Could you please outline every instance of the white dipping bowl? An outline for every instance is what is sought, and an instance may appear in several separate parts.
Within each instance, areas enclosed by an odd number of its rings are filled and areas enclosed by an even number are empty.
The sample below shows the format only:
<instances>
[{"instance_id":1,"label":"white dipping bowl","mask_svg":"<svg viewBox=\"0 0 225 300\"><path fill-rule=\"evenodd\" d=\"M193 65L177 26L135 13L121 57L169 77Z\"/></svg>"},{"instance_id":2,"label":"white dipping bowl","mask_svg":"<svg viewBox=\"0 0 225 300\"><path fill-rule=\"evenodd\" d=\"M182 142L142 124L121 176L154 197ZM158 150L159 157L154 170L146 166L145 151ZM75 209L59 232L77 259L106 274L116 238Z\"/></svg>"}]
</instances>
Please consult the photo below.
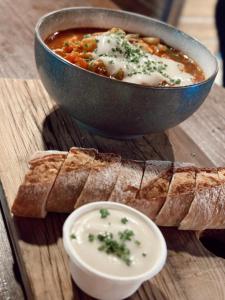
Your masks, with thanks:
<instances>
[{"instance_id":1,"label":"white dipping bowl","mask_svg":"<svg viewBox=\"0 0 225 300\"><path fill-rule=\"evenodd\" d=\"M63 229L63 241L64 247L69 257L70 270L73 279L79 288L92 297L103 300L117 300L126 298L133 294L140 286L145 281L150 279L158 273L163 267L165 263L167 255L167 249L164 237L156 224L143 214L136 210L125 205L112 202L101 201L103 202L94 202L83 206L77 209L69 215L64 224ZM75 222L84 214L98 208L115 209L122 209L126 214L126 211L134 214L140 218L149 226L149 230L155 235L158 242L159 255L157 257L154 264L148 271L136 276L131 276L127 277L123 276L116 276L104 273L93 268L80 258L73 247L71 242L70 235L71 229Z\"/></svg>"}]
</instances>

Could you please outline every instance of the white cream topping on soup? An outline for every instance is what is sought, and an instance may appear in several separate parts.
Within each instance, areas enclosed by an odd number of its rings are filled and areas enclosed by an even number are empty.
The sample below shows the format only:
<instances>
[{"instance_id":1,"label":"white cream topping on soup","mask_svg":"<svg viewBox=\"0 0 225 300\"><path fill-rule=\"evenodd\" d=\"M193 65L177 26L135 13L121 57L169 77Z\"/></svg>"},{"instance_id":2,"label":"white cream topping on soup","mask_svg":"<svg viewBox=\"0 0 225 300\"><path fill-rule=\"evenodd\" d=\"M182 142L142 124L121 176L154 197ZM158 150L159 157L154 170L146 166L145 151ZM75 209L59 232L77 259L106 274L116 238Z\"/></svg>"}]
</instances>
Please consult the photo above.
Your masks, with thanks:
<instances>
[{"instance_id":1,"label":"white cream topping on soup","mask_svg":"<svg viewBox=\"0 0 225 300\"><path fill-rule=\"evenodd\" d=\"M80 259L96 270L110 275L126 277L139 275L151 269L160 254L159 242L156 234L152 231L144 220L134 213L119 209L107 209L103 208L99 210L97 209L86 213L79 218L72 226L70 234L70 239L73 247Z\"/></svg>"},{"instance_id":2,"label":"white cream topping on soup","mask_svg":"<svg viewBox=\"0 0 225 300\"><path fill-rule=\"evenodd\" d=\"M184 71L184 65L180 63L167 58L160 57L147 52L141 49L140 46L130 43L126 37L126 34L122 32L113 33L109 31L100 35L96 36L97 47L93 53L95 60L101 59L105 65L109 74L111 75L115 74L120 70L122 70L124 74L123 81L139 84L150 85L158 85L164 82L174 86L184 86L193 84L193 76L190 74Z\"/></svg>"}]
</instances>

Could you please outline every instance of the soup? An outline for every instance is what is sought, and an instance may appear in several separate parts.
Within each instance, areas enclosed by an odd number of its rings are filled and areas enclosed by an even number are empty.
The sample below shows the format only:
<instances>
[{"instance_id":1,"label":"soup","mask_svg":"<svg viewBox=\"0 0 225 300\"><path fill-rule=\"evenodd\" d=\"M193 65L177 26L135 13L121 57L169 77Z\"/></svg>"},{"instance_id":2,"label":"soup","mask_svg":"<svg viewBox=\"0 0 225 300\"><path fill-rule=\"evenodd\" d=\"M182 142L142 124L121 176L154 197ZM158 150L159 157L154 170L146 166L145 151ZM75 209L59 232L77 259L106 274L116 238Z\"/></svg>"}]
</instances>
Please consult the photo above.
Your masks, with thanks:
<instances>
[{"instance_id":1,"label":"soup","mask_svg":"<svg viewBox=\"0 0 225 300\"><path fill-rule=\"evenodd\" d=\"M157 37L144 37L134 33L127 33L119 28L113 28L106 31L102 31L94 29L72 29L54 33L47 38L45 42L55 53L71 63L82 68L113 79L131 83L140 84L150 86L169 87L189 85L203 81L205 77L202 70L195 61L180 51L164 43Z\"/></svg>"}]
</instances>

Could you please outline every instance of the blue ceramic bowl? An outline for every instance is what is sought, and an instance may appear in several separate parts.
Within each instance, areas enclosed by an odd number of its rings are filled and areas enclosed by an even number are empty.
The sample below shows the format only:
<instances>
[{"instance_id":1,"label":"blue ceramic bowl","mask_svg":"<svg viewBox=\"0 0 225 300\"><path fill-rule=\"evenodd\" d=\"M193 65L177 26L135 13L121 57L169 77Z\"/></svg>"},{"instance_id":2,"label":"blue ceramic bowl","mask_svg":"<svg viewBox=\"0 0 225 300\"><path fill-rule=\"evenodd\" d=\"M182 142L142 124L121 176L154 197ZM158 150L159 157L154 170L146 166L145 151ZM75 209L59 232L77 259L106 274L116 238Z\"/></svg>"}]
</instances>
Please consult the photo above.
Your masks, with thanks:
<instances>
[{"instance_id":1,"label":"blue ceramic bowl","mask_svg":"<svg viewBox=\"0 0 225 300\"><path fill-rule=\"evenodd\" d=\"M62 9L43 16L38 22L35 29L35 56L38 71L43 84L52 98L82 125L100 134L112 137L127 138L155 132L163 131L180 123L196 111L208 94L216 76L218 68L216 58L201 43L168 24L140 15L128 12L97 8L78 7ZM202 67L207 79L199 83L183 87L151 87L117 81L88 71L75 66L58 56L45 45L44 40L54 32L71 28L80 28L83 27L107 28L120 27L127 31L140 33L147 36L158 36L166 43L182 51L195 60Z\"/></svg>"}]
</instances>

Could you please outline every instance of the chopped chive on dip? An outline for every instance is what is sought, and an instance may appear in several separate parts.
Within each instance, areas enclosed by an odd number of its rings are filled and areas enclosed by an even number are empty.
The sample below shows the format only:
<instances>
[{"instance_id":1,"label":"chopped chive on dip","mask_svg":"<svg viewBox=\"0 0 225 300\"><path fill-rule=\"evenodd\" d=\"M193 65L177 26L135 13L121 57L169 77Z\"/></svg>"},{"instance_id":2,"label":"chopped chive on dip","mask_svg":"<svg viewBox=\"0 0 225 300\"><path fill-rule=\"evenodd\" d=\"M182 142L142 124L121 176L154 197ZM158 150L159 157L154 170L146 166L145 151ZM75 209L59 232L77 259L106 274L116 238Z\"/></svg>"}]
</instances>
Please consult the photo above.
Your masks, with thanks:
<instances>
[{"instance_id":1,"label":"chopped chive on dip","mask_svg":"<svg viewBox=\"0 0 225 300\"><path fill-rule=\"evenodd\" d=\"M107 218L110 214L108 210L109 209L102 208L99 210L101 217L102 218Z\"/></svg>"},{"instance_id":2,"label":"chopped chive on dip","mask_svg":"<svg viewBox=\"0 0 225 300\"><path fill-rule=\"evenodd\" d=\"M131 239L134 235L134 232L131 230L127 229L122 232L118 232L118 233L120 240L125 241L131 241Z\"/></svg>"},{"instance_id":3,"label":"chopped chive on dip","mask_svg":"<svg viewBox=\"0 0 225 300\"><path fill-rule=\"evenodd\" d=\"M138 240L135 240L134 243L138 246L142 245L140 244L142 243Z\"/></svg>"},{"instance_id":4,"label":"chopped chive on dip","mask_svg":"<svg viewBox=\"0 0 225 300\"><path fill-rule=\"evenodd\" d=\"M97 237L100 243L100 245L98 248L99 251L102 251L108 254L109 254L113 255L121 259L126 265L130 266L132 261L131 260L130 255L130 251L129 249L124 242L119 241L114 238L113 234L109 232L105 232L104 234L99 234Z\"/></svg>"},{"instance_id":5,"label":"chopped chive on dip","mask_svg":"<svg viewBox=\"0 0 225 300\"><path fill-rule=\"evenodd\" d=\"M137 214L124 208L112 208L107 205L102 205L81 215L71 228L71 236L76 236L76 240L71 241L72 246L80 258L87 264L97 270L107 274L122 276L132 276L140 274L147 271L154 263L155 258L157 257L159 248L158 243L158 238L150 231L152 230L147 223ZM151 248L151 255L148 254Z\"/></svg>"},{"instance_id":6,"label":"chopped chive on dip","mask_svg":"<svg viewBox=\"0 0 225 300\"><path fill-rule=\"evenodd\" d=\"M119 240L115 238L114 237L113 233L109 232L99 233L99 234L95 236L94 234L90 233L88 234L88 238L89 242L94 242L92 241L97 240L100 244L98 248L99 251L102 251L106 253L106 254L110 254L115 256L121 259L126 265L130 266L132 262L130 255L131 253L125 242L127 241L131 241L134 236L134 232L131 230L126 229L122 232L118 232L118 234ZM141 242L137 240L134 240L134 243L139 246L141 245ZM122 218L127 220L128 222L127 218ZM142 253L142 256L144 256L144 253Z\"/></svg>"},{"instance_id":7,"label":"chopped chive on dip","mask_svg":"<svg viewBox=\"0 0 225 300\"><path fill-rule=\"evenodd\" d=\"M76 239L76 235L75 234L71 234L70 237L72 239Z\"/></svg>"},{"instance_id":8,"label":"chopped chive on dip","mask_svg":"<svg viewBox=\"0 0 225 300\"><path fill-rule=\"evenodd\" d=\"M129 220L125 217L121 219L121 223L123 224L127 224L128 221Z\"/></svg>"},{"instance_id":9,"label":"chopped chive on dip","mask_svg":"<svg viewBox=\"0 0 225 300\"><path fill-rule=\"evenodd\" d=\"M88 240L91 242L92 242L96 239L95 238L94 234L91 234L91 232L88 236Z\"/></svg>"}]
</instances>

